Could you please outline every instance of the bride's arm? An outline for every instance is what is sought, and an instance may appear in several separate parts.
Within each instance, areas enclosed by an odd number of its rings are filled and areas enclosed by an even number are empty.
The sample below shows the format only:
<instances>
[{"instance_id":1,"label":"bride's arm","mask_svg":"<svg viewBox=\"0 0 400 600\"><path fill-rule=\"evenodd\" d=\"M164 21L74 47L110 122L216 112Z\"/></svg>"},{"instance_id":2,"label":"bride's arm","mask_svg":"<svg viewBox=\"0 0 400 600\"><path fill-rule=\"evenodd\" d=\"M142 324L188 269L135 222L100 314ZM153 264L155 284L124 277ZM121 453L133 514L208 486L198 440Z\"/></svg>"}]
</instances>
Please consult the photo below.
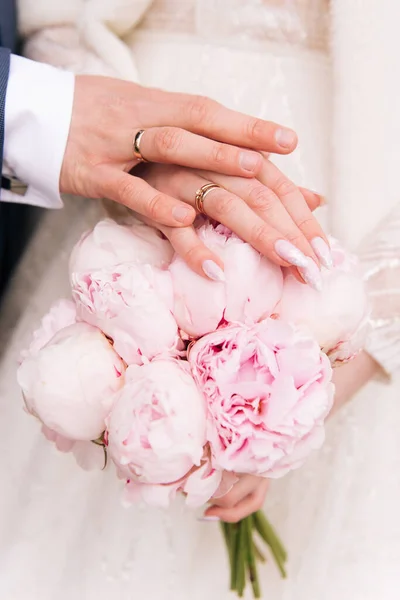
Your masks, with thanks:
<instances>
[{"instance_id":1,"label":"bride's arm","mask_svg":"<svg viewBox=\"0 0 400 600\"><path fill-rule=\"evenodd\" d=\"M359 250L359 255L364 274L371 305L371 330L366 343L365 350L353 361L337 369L334 375L336 387L335 410L348 400L371 379L380 374L389 378L400 370L400 203L394 210L376 229L361 246Z\"/></svg>"},{"instance_id":2,"label":"bride's arm","mask_svg":"<svg viewBox=\"0 0 400 600\"><path fill-rule=\"evenodd\" d=\"M369 238L368 242L363 244L359 253L364 272L372 307L371 321L372 325L372 330L367 342L366 350L379 363L386 374L390 376L400 369L400 202L394 210L378 227Z\"/></svg>"}]
</instances>

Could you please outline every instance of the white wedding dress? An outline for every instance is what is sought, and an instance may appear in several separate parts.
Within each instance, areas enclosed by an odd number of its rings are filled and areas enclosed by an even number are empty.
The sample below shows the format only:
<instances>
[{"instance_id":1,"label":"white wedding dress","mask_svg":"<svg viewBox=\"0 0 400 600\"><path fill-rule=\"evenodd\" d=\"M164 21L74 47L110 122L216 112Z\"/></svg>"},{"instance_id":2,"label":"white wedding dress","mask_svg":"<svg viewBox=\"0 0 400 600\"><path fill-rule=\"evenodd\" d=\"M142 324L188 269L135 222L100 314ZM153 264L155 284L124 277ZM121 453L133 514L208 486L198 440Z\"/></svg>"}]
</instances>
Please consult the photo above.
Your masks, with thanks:
<instances>
[{"instance_id":1,"label":"white wedding dress","mask_svg":"<svg viewBox=\"0 0 400 600\"><path fill-rule=\"evenodd\" d=\"M22 411L22 400L15 379L17 357L39 319L55 299L67 293L67 255L82 231L100 218L96 202L67 199L64 211L47 214L29 248L12 283L0 316L1 355L0 378L0 437L2 451L0 509L0 600L11 600L220 600L229 599L227 558L218 524L201 522L179 500L170 511L120 507L120 489L111 472L81 472L70 455L60 454L41 436L37 422ZM333 74L328 50L328 3L324 0L305 1L251 0L110 0L109 5L118 4L120 21L111 25L107 35L124 34L124 10L133 10L130 20L138 25L121 42L115 38L114 55L99 51L84 26L90 23L90 10L108 3L94 0L85 3L85 16L75 28L75 16L56 10L59 0L52 0L53 18L45 10L46 1L22 0L20 9L23 31L30 35L27 47L30 56L82 71L117 72L120 63L144 84L213 96L228 106L294 127L300 137L299 149L291 156L275 160L295 181L330 196ZM282 581L271 562L260 570L264 597L276 600L397 600L400 587L400 386L372 383L328 425L327 440L321 452L312 456L304 468L272 483L266 504L267 512L289 550L288 580ZM378 319L370 345L388 370L395 369L400 337L393 314L399 310L400 273L394 271L391 311L387 319ZM371 273L382 273L382 263L394 267L400 263L395 246L400 220L391 219L389 229L363 255ZM334 204L319 213L325 227L329 227ZM127 50L134 59L130 68L126 67ZM359 240L359 232L354 222L354 246ZM378 296L386 307L385 294Z\"/></svg>"}]
</instances>

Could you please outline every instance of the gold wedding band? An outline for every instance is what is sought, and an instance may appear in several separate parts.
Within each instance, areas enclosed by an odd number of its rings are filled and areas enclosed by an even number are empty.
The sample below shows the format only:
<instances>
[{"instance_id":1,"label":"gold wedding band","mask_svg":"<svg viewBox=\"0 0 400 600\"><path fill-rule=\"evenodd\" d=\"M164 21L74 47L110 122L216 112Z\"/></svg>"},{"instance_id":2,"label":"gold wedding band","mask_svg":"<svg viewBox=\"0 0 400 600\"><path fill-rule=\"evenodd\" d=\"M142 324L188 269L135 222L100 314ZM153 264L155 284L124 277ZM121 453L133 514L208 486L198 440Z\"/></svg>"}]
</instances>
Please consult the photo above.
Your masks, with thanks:
<instances>
[{"instance_id":1,"label":"gold wedding band","mask_svg":"<svg viewBox=\"0 0 400 600\"><path fill-rule=\"evenodd\" d=\"M143 135L145 132L145 130L139 130L136 134L133 141L133 152L136 159L140 162L148 162L143 156L140 149L140 145Z\"/></svg>"},{"instance_id":2,"label":"gold wedding band","mask_svg":"<svg viewBox=\"0 0 400 600\"><path fill-rule=\"evenodd\" d=\"M208 193L217 188L221 188L221 186L217 184L213 183L208 183L199 188L196 193L195 198L195 207L198 213L206 215L207 214L204 209L204 200Z\"/></svg>"}]
</instances>

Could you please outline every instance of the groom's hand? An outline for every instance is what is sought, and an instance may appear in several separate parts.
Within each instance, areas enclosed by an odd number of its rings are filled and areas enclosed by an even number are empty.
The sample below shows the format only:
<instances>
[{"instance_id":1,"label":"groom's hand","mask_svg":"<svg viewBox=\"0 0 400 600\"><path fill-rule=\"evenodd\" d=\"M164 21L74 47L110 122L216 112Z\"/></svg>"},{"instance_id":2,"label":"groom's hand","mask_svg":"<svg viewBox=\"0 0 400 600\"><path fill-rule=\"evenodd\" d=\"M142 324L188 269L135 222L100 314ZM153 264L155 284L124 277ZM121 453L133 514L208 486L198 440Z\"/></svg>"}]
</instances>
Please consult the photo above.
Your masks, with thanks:
<instances>
[{"instance_id":1,"label":"groom's hand","mask_svg":"<svg viewBox=\"0 0 400 600\"><path fill-rule=\"evenodd\" d=\"M298 141L295 133L274 123L247 116L228 109L211 100L202 97L166 92L115 79L93 76L77 76L71 125L60 177L60 191L93 198L105 197L116 201L161 224L175 227L189 225L195 218L194 208L154 189L143 180L128 174L138 162L134 154L133 141L138 131L145 130L140 143L141 154L147 161L170 163L227 174L253 178L262 167L262 157L257 151L287 154L294 150Z\"/></svg>"}]
</instances>

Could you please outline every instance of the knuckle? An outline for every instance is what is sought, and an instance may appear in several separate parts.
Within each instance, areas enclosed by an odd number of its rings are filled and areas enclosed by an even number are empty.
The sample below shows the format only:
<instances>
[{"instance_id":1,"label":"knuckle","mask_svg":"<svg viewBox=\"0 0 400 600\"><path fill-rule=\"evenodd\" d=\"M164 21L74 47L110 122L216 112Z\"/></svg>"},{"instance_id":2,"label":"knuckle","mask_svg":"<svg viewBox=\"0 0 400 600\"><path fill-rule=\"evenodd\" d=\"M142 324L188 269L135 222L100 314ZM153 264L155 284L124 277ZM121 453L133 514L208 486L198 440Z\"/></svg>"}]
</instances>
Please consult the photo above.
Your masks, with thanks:
<instances>
[{"instance_id":1,"label":"knuckle","mask_svg":"<svg viewBox=\"0 0 400 600\"><path fill-rule=\"evenodd\" d=\"M220 143L214 142L212 148L210 155L210 163L214 166L218 166L222 165L226 163L228 158L228 154L226 146Z\"/></svg>"},{"instance_id":2,"label":"knuckle","mask_svg":"<svg viewBox=\"0 0 400 600\"><path fill-rule=\"evenodd\" d=\"M297 188L295 184L284 176L280 176L276 181L275 185L275 189L278 195L281 196L286 196L293 193L297 191Z\"/></svg>"},{"instance_id":3,"label":"knuckle","mask_svg":"<svg viewBox=\"0 0 400 600\"><path fill-rule=\"evenodd\" d=\"M199 252L200 248L197 246L191 246L190 248L184 249L182 253L182 257L185 261L187 263L190 265L197 263L199 256Z\"/></svg>"},{"instance_id":4,"label":"knuckle","mask_svg":"<svg viewBox=\"0 0 400 600\"><path fill-rule=\"evenodd\" d=\"M314 218L310 215L310 216L302 218L298 221L297 222L297 226L301 229L307 229L313 226L315 222Z\"/></svg>"},{"instance_id":5,"label":"knuckle","mask_svg":"<svg viewBox=\"0 0 400 600\"><path fill-rule=\"evenodd\" d=\"M191 125L197 126L203 124L206 119L208 119L212 110L216 104L215 102L203 96L199 95L194 95L188 102L187 106L188 118Z\"/></svg>"},{"instance_id":6,"label":"knuckle","mask_svg":"<svg viewBox=\"0 0 400 600\"><path fill-rule=\"evenodd\" d=\"M230 213L234 210L235 201L234 197L228 194L224 193L220 193L216 195L213 201L213 212L217 218L224 216Z\"/></svg>"},{"instance_id":7,"label":"knuckle","mask_svg":"<svg viewBox=\"0 0 400 600\"><path fill-rule=\"evenodd\" d=\"M120 183L117 191L118 201L122 204L132 207L137 191L134 179L128 178L130 179L123 178Z\"/></svg>"},{"instance_id":8,"label":"knuckle","mask_svg":"<svg viewBox=\"0 0 400 600\"><path fill-rule=\"evenodd\" d=\"M265 211L269 211L273 206L276 202L276 197L273 191L266 187L265 186L256 184L257 185L252 185L248 195L248 202L251 207L256 210Z\"/></svg>"},{"instance_id":9,"label":"knuckle","mask_svg":"<svg viewBox=\"0 0 400 600\"><path fill-rule=\"evenodd\" d=\"M156 147L163 156L167 156L176 151L180 146L182 137L181 133L179 129L175 128L166 127L161 129L157 131L154 142Z\"/></svg>"},{"instance_id":10,"label":"knuckle","mask_svg":"<svg viewBox=\"0 0 400 600\"><path fill-rule=\"evenodd\" d=\"M251 233L251 242L255 247L259 247L263 245L265 245L265 243L267 236L267 229L265 225L263 224L258 224L253 226Z\"/></svg>"},{"instance_id":11,"label":"knuckle","mask_svg":"<svg viewBox=\"0 0 400 600\"><path fill-rule=\"evenodd\" d=\"M265 137L265 129L264 124L259 118L250 117L247 122L246 133L248 137L252 140L257 141Z\"/></svg>"},{"instance_id":12,"label":"knuckle","mask_svg":"<svg viewBox=\"0 0 400 600\"><path fill-rule=\"evenodd\" d=\"M148 203L147 208L147 213L150 219L158 221L160 217L160 209L165 202L165 198L163 194L159 193L152 197Z\"/></svg>"}]
</instances>

